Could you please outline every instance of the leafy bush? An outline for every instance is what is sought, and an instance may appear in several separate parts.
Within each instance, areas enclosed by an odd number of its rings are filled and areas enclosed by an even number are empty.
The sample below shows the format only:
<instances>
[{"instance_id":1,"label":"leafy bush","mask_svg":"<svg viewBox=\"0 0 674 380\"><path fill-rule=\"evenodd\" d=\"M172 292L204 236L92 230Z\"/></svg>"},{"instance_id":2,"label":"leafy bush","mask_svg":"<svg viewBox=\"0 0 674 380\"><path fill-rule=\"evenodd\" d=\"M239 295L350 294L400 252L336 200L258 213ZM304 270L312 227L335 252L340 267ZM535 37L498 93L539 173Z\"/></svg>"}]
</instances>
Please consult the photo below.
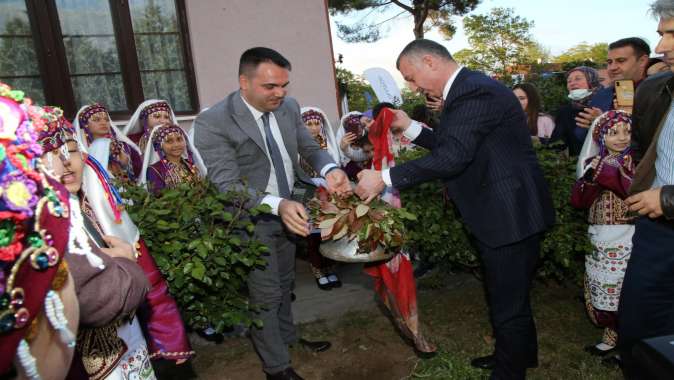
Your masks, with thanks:
<instances>
[{"instance_id":1,"label":"leafy bush","mask_svg":"<svg viewBox=\"0 0 674 380\"><path fill-rule=\"evenodd\" d=\"M592 250L587 234L587 224L584 212L572 208L569 203L570 192L575 179L575 161L551 147L536 146L536 152L550 190L556 214L556 222L552 229L547 231L541 244L541 263L538 273L540 277L560 280L567 279L577 280L583 272L583 259L585 254ZM410 212L417 216L417 221L408 223L408 237L412 250L416 251L426 260L436 263L447 269L451 269L459 267L475 269L479 266L476 250L472 244L469 235L450 201L445 205L443 185L438 181L423 184L401 192L402 205ZM423 149L407 150L398 159L399 163L427 154Z\"/></svg>"},{"instance_id":2,"label":"leafy bush","mask_svg":"<svg viewBox=\"0 0 674 380\"><path fill-rule=\"evenodd\" d=\"M212 325L220 332L225 328L239 324L249 325L259 325L260 321L251 318L251 308L245 295L241 293L249 272L256 266L265 264L260 255L268 248L250 237L255 228L249 217L269 211L267 205L245 210L242 205L246 195L234 192L222 193L206 180L190 185L186 184L174 189L166 189L158 196L154 196L141 187L126 187L123 196L133 202L127 208L130 215L139 228L142 236L169 285L171 294L175 297L186 323L197 330Z\"/></svg>"}]
</instances>

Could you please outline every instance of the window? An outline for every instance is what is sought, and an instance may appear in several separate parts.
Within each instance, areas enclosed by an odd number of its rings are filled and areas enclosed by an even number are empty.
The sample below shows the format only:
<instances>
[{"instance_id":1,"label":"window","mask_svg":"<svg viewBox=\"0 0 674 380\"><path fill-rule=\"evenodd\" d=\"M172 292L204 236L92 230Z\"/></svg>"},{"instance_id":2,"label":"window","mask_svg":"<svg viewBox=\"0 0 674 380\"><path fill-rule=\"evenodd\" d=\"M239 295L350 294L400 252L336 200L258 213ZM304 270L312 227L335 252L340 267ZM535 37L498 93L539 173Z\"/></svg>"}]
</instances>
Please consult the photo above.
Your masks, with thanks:
<instances>
[{"instance_id":1,"label":"window","mask_svg":"<svg viewBox=\"0 0 674 380\"><path fill-rule=\"evenodd\" d=\"M99 102L107 106L114 117L129 116L143 100L154 98L166 99L178 114L195 113L198 107L186 22L184 0L3 0L0 6L0 80L27 92L37 102L61 106L71 118L82 105ZM15 54L4 54L8 50ZM14 53L20 49L20 55Z\"/></svg>"}]
</instances>

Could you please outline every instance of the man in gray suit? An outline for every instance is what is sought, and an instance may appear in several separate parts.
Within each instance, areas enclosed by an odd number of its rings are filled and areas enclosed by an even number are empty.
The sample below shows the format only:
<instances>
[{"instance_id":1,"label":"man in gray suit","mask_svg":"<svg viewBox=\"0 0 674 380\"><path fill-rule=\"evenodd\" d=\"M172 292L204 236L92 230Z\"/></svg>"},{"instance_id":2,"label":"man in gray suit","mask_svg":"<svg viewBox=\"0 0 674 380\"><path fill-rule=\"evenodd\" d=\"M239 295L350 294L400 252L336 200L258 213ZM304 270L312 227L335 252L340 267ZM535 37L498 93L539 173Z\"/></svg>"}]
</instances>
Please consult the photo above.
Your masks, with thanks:
<instances>
[{"instance_id":1,"label":"man in gray suit","mask_svg":"<svg viewBox=\"0 0 674 380\"><path fill-rule=\"evenodd\" d=\"M269 252L263 256L267 266L254 270L249 276L248 285L251 304L262 308L258 316L263 322L263 328L252 330L252 340L261 359L268 379L302 379L291 367L288 345L298 342L315 351L322 351L329 348L329 342L310 342L297 338L291 312L291 287L294 279L295 246L294 235L306 236L310 233L307 213L303 205L290 199L295 178L310 181L297 162L300 155L327 180L328 191L340 194L351 193L351 187L346 175L332 160L329 154L320 148L303 124L298 103L293 99L286 96L291 64L281 55L272 49L257 47L248 50L242 54L239 67L239 90L230 94L223 100L200 114L195 121L194 142L208 169L208 178L222 191L234 190L247 192L250 196L249 206L268 204L273 213L257 219L255 237L268 246Z\"/></svg>"}]
</instances>

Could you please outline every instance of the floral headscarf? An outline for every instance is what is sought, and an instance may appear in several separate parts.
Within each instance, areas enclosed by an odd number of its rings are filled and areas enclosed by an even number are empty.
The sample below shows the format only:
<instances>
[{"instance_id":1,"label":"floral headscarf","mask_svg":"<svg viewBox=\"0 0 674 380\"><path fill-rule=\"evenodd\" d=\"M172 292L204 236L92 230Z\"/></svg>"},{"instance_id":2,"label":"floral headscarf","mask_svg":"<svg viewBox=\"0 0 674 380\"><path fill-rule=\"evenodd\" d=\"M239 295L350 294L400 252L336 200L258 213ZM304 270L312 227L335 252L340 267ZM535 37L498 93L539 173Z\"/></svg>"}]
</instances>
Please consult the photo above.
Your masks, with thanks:
<instances>
[{"instance_id":1,"label":"floral headscarf","mask_svg":"<svg viewBox=\"0 0 674 380\"><path fill-rule=\"evenodd\" d=\"M45 120L50 118L41 107L32 106L30 99L24 97L23 92L14 90L4 83L0 84L0 375L8 371L16 354L25 372L37 374L37 367L24 337L29 333L30 327L36 316L49 307L63 309L63 304L55 290L61 289L68 279L67 266L63 258L68 239L69 211L63 188L56 190L56 181L46 175L40 160L43 150L37 142L38 136L36 128L43 129ZM65 321L66 325L56 324L47 316L54 330L58 331L65 344L74 344L74 335L69 331L62 311L56 310L56 317Z\"/></svg>"},{"instance_id":2,"label":"floral headscarf","mask_svg":"<svg viewBox=\"0 0 674 380\"><path fill-rule=\"evenodd\" d=\"M605 143L605 137L609 130L621 122L631 126L631 115L625 111L619 110L611 110L599 116L592 131L592 137L594 141L599 147L601 156L605 156L608 152ZM619 154L623 155L629 153L630 147L628 146L624 151Z\"/></svg>"}]
</instances>

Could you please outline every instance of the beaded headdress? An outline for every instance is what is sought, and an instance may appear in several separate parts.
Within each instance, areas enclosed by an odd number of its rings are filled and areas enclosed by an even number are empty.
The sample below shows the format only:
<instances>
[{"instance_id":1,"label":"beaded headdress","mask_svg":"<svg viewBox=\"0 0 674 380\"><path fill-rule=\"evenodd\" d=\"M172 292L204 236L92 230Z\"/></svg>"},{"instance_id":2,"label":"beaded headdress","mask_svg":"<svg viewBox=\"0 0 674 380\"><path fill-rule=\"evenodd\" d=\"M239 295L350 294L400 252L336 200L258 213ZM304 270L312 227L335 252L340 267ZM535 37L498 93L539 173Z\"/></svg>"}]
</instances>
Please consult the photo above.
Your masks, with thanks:
<instances>
[{"instance_id":1,"label":"beaded headdress","mask_svg":"<svg viewBox=\"0 0 674 380\"><path fill-rule=\"evenodd\" d=\"M319 112L315 110L312 109L307 111L301 114L303 122L306 123L311 120L316 120L322 123L324 123L322 114Z\"/></svg>"},{"instance_id":2,"label":"beaded headdress","mask_svg":"<svg viewBox=\"0 0 674 380\"><path fill-rule=\"evenodd\" d=\"M164 125L156 127L160 129L153 133L152 142L153 147L161 159L164 160L166 156L163 149L162 150L162 145L165 141L168 136L174 134L178 134L182 136L186 143L188 139L183 129L177 125ZM193 163L193 158L192 153L186 144L187 157L188 161L192 166Z\"/></svg>"},{"instance_id":3,"label":"beaded headdress","mask_svg":"<svg viewBox=\"0 0 674 380\"><path fill-rule=\"evenodd\" d=\"M67 141L75 140L75 132L70 122L64 117L63 112L60 108L46 106L42 108L42 112L39 116L39 120L33 116L30 118L35 122L42 124L35 127L38 134L38 141L44 152L50 152L66 144Z\"/></svg>"},{"instance_id":4,"label":"beaded headdress","mask_svg":"<svg viewBox=\"0 0 674 380\"><path fill-rule=\"evenodd\" d=\"M160 101L151 104L145 107L141 112L139 118L142 120L147 120L149 116L154 113L164 111L171 114L171 108L169 104L165 101Z\"/></svg>"},{"instance_id":5,"label":"beaded headdress","mask_svg":"<svg viewBox=\"0 0 674 380\"><path fill-rule=\"evenodd\" d=\"M107 115L108 111L105 106L99 103L94 103L83 108L79 113L78 119L79 125L85 132L87 141L85 143L90 144L94 141L93 136L88 126L89 119L95 114L103 112ZM115 135L114 134L114 128L110 128L111 134Z\"/></svg>"},{"instance_id":6,"label":"beaded headdress","mask_svg":"<svg viewBox=\"0 0 674 380\"><path fill-rule=\"evenodd\" d=\"M30 340L36 332L32 326L36 316L43 311L54 329L59 332L64 343L71 347L75 344L74 335L69 331L63 312L63 305L55 290L61 289L67 280L67 266L63 258L68 238L69 212L64 189L54 180L45 174L40 160L43 150L37 142L38 136L36 129L45 129L44 120L50 120L48 112L31 104L21 91L12 90L8 85L0 83L0 269L0 366L0 374L8 370L18 348L19 361L27 374L37 373L37 368L25 339Z\"/></svg>"},{"instance_id":7,"label":"beaded headdress","mask_svg":"<svg viewBox=\"0 0 674 380\"><path fill-rule=\"evenodd\" d=\"M600 155L606 154L605 137L608 131L616 125L620 123L631 125L631 115L625 111L619 110L611 110L599 116L592 131L592 137L600 149Z\"/></svg>"},{"instance_id":8,"label":"beaded headdress","mask_svg":"<svg viewBox=\"0 0 674 380\"><path fill-rule=\"evenodd\" d=\"M348 116L344 121L344 128L345 132L349 133L354 133L357 137L361 137L364 133L364 129L360 121L362 114L358 113L355 113Z\"/></svg>"}]
</instances>

